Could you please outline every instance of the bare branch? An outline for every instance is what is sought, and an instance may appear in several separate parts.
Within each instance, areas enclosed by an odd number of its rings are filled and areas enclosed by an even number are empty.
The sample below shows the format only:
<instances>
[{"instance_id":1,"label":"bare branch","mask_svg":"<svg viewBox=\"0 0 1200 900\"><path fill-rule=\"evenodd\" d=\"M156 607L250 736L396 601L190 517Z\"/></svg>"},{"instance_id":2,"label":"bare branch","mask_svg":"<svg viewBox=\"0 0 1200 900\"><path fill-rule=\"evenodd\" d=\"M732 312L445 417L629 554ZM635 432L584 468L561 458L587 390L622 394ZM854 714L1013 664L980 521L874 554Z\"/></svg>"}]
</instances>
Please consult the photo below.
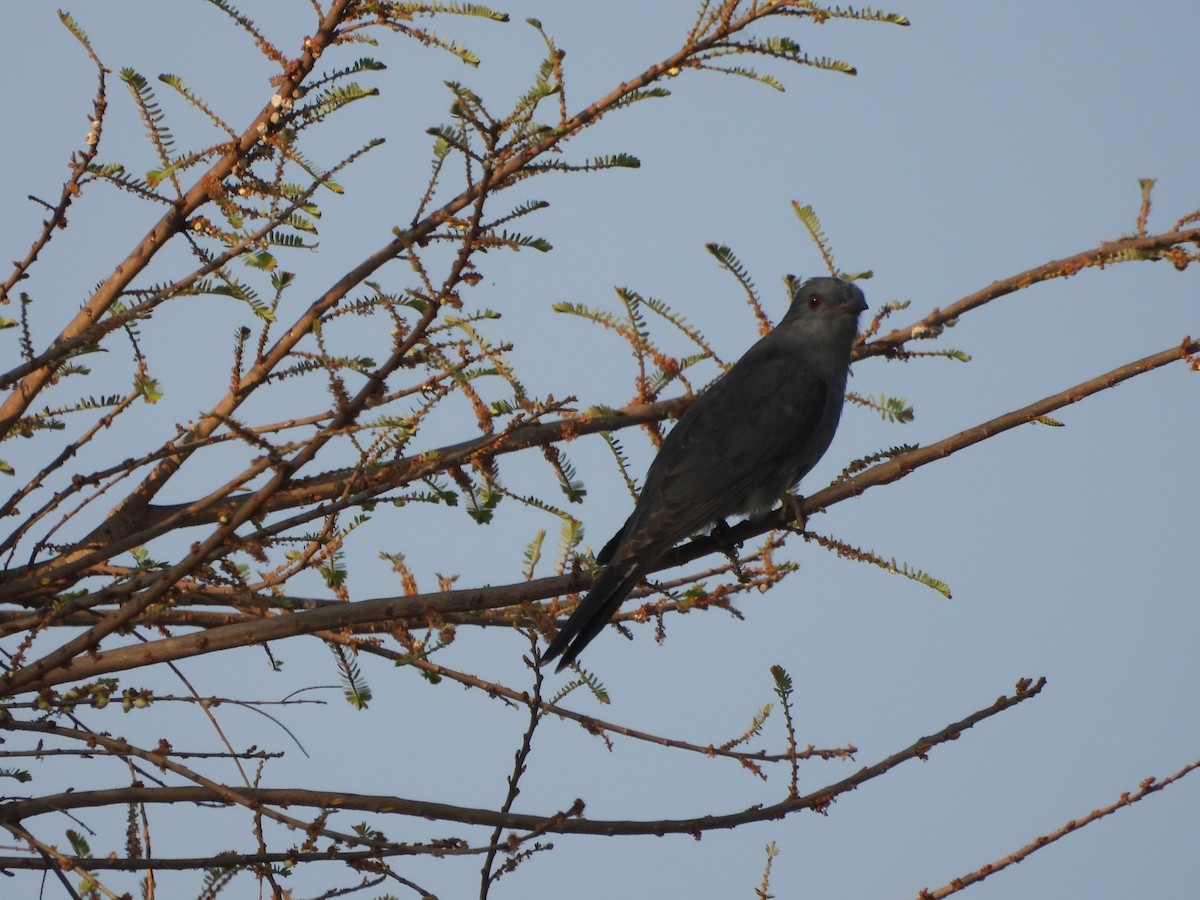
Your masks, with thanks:
<instances>
[{"instance_id":1,"label":"bare branch","mask_svg":"<svg viewBox=\"0 0 1200 900\"><path fill-rule=\"evenodd\" d=\"M1002 695L989 705L842 780L802 796L789 796L774 805L752 807L731 813L676 820L590 820L579 817L582 801L575 802L572 813L544 816L503 812L381 795L370 795L297 789L268 789L209 785L159 788L130 787L111 790L70 792L0 805L0 823L18 822L49 813L129 803L196 803L215 802L261 808L265 803L289 808L305 806L390 814L495 828L567 834L624 835L698 834L707 831L728 829L752 822L772 821L803 810L823 812L842 794L856 789L907 761L926 758L934 747L958 739L969 728L1038 695L1046 683L1043 677L1035 682L1022 678L1012 695ZM390 848L389 853L428 853L430 848ZM355 837L339 836L351 845L363 842Z\"/></svg>"},{"instance_id":2,"label":"bare branch","mask_svg":"<svg viewBox=\"0 0 1200 900\"><path fill-rule=\"evenodd\" d=\"M935 890L923 889L918 893L918 900L939 900L963 889L1026 859L1033 853L1048 846L1061 838L1119 810L1126 808L1148 796L1167 787L1200 767L1200 759L1190 763L1176 773L1162 780L1149 777L1141 783L1137 791L1123 793L1119 800L1105 807L1094 810L1081 818L1072 820L1053 832L1040 836L1030 843L1005 857L958 878Z\"/></svg>"}]
</instances>

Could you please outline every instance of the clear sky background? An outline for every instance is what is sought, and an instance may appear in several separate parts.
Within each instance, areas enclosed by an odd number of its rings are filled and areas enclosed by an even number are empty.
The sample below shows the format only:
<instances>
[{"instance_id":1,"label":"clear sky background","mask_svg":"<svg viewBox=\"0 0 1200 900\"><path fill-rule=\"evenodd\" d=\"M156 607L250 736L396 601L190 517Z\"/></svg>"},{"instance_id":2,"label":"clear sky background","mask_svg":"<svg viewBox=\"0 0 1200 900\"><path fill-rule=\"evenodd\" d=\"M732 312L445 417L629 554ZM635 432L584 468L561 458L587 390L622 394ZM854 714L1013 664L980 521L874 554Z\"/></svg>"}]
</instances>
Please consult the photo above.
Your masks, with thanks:
<instances>
[{"instance_id":1,"label":"clear sky background","mask_svg":"<svg viewBox=\"0 0 1200 900\"><path fill-rule=\"evenodd\" d=\"M778 898L904 897L945 883L1200 757L1200 610L1196 588L1200 376L1177 363L1056 413L1065 428L1023 426L814 518L811 527L927 571L950 584L955 599L793 540L786 555L802 568L772 593L738 599L745 622L718 612L675 617L661 647L644 626L632 643L607 630L584 656L614 698L606 709L577 693L578 709L702 745L733 738L772 697L769 666L782 664L794 677L799 740L821 746L857 745L857 761L805 763L801 790L836 781L981 708L1026 676L1049 679L1042 696L839 800L826 817L805 814L700 840L564 838L502 882L493 897L753 897L769 840L780 847L770 885ZM551 254L489 255L471 304L505 313L496 333L518 340L518 370L533 394L573 392L583 404L621 405L632 397L633 364L615 337L550 309L559 300L617 309L614 284L663 299L701 328L728 361L756 338L740 290L703 249L707 241L730 244L753 274L777 319L784 307L781 274L824 274L789 201L814 204L844 270L876 273L862 285L873 308L893 298L912 301L902 325L999 279L1134 231L1141 178L1157 178L1151 233L1200 206L1199 5L1185 2L906 2L887 7L910 16L911 28L844 22L789 30L808 51L857 65L858 77L761 63L788 91L703 72L673 79L672 96L615 114L568 147L569 158L629 151L643 168L537 182L527 192L553 204L521 227L554 243ZM346 197L325 200L321 252L285 260L303 278L294 303L304 303L408 220L428 173L429 126L448 120L445 78L460 79L502 110L530 85L544 48L524 17L536 16L566 52L568 108L576 110L675 50L696 14L689 2L576 4L528 1L503 4L509 25L445 19L436 26L482 56L478 71L415 44L389 41L371 52L390 66L373 81L383 95L349 110L305 149L327 166L378 134L389 142L341 178ZM1132 263L1033 288L967 316L941 340L974 360L857 364L852 389L907 398L917 418L903 427L850 407L831 451L804 486L812 494L853 459L902 442L928 444L1200 333L1200 283L1162 263ZM327 708L282 715L306 747L266 770L272 786L327 786L497 808L526 719L523 712L365 660L376 700L356 713L327 691ZM95 82L91 65L46 3L6 8L0 245L11 260L23 256L43 214L25 195L54 196L85 131ZM786 771L761 782L727 761L692 758L616 738L612 750L574 725L550 721L538 734L517 811L549 813L584 797L589 817L639 819L728 812L784 796ZM1200 775L1195 775L972 888L973 898L1195 897L1200 878ZM239 129L270 97L269 68L221 13L202 2L70 4L107 66L179 74ZM404 551L428 590L439 572L458 572L460 587L515 580L534 530L555 524L509 505L490 529L473 526L462 511L381 511L351 559L355 600L400 592L376 550ZM138 415L148 446L213 404L226 381L229 335L247 313L213 299L142 329L166 400ZM35 283L47 336L146 231L159 211L93 187ZM270 672L260 651L184 666L201 691L266 698L337 680L329 654L312 640L274 646L284 672ZM576 513L599 548L632 505L598 437L567 448L590 492ZM441 661L522 688L520 636L464 629ZM113 78L105 157L139 173L155 166L122 85ZM158 809L155 852L166 857L247 841L243 829L197 837L194 819ZM290 54L311 25L310 4L245 0L239 7ZM477 894L477 864L420 859L399 869L443 899ZM153 82L181 147L216 140L166 86ZM289 744L259 717L229 710L224 722L236 746ZM113 712L92 727L146 737L167 728ZM544 470L514 462L503 470L508 484L546 491ZM51 446L19 441L1 454L24 472ZM62 771L63 787L110 784L114 773ZM640 474L652 456L648 440L629 431L623 439ZM429 438L449 442L472 436L449 412ZM193 709L168 714L195 723L195 748L216 743ZM422 822L386 826L391 837L417 840L429 832ZM763 743L776 751L784 742L777 714ZM34 897L36 880L21 874L16 894ZM0 351L17 358L12 332Z\"/></svg>"}]
</instances>

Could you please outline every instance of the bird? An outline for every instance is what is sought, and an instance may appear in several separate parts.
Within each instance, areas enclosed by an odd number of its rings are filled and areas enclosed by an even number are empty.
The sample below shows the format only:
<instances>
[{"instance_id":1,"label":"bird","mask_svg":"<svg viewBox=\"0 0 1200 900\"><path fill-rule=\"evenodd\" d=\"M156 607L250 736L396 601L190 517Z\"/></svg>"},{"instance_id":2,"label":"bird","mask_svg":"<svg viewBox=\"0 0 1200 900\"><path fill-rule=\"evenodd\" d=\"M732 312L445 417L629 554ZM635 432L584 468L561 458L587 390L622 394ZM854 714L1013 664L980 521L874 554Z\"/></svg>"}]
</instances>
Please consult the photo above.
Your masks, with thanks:
<instances>
[{"instance_id":1,"label":"bird","mask_svg":"<svg viewBox=\"0 0 1200 900\"><path fill-rule=\"evenodd\" d=\"M632 515L594 559L600 569L588 593L559 630L542 657L543 664L561 656L556 672L570 665L606 625L646 573L678 542L711 528L719 535L726 529L725 518L737 515L756 516L769 512L810 471L828 449L839 423L860 314L868 307L859 287L837 277L817 277L802 282L788 275L790 305L782 320L695 400L667 434L649 468Z\"/></svg>"}]
</instances>

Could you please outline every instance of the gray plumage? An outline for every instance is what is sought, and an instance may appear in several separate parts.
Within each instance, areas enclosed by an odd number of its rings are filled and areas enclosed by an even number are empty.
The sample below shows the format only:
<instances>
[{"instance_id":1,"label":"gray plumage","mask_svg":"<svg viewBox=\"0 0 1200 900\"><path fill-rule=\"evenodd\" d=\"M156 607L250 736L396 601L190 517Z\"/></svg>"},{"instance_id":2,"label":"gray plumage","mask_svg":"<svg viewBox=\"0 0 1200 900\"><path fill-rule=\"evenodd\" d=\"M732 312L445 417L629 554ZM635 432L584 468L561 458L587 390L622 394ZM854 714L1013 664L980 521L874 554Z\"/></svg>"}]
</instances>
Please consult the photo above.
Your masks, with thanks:
<instances>
[{"instance_id":1,"label":"gray plumage","mask_svg":"<svg viewBox=\"0 0 1200 900\"><path fill-rule=\"evenodd\" d=\"M616 613L621 604L661 556L679 542L735 515L755 516L769 511L819 460L832 441L841 413L859 314L867 308L861 289L838 279L823 276L792 287L792 303L780 324L751 347L744 356L690 406L661 444L631 517L595 558L603 568L588 593L552 641L542 661L562 655L558 671L570 664Z\"/></svg>"}]
</instances>

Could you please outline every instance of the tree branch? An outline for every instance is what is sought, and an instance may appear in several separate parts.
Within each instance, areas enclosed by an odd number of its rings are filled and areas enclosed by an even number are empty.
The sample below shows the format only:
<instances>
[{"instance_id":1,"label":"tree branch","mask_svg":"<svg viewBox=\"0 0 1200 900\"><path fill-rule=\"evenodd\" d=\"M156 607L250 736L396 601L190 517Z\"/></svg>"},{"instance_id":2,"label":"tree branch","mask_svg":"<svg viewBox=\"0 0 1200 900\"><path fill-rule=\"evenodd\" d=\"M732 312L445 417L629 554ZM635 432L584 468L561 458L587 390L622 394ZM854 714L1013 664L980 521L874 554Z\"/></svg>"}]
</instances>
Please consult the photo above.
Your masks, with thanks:
<instances>
[{"instance_id":1,"label":"tree branch","mask_svg":"<svg viewBox=\"0 0 1200 900\"><path fill-rule=\"evenodd\" d=\"M1190 763L1178 772L1162 780L1151 777L1143 781L1136 792L1122 794L1119 800L1106 807L1094 810L1082 818L1072 820L1055 831L1037 838L1032 842L996 862L985 865L971 873L954 879L946 885L933 891L922 889L918 894L918 900L938 900L964 889L1012 865L1022 862L1032 854L1065 836L1095 821L1127 807L1168 786L1200 767L1200 759Z\"/></svg>"},{"instance_id":2,"label":"tree branch","mask_svg":"<svg viewBox=\"0 0 1200 900\"><path fill-rule=\"evenodd\" d=\"M346 810L397 815L476 826L557 833L618 836L681 834L697 835L707 831L729 829L752 822L772 821L803 810L823 812L841 795L862 786L912 758L925 759L932 748L959 738L966 730L1039 694L1046 684L1045 678L1019 680L1012 695L1001 695L996 701L931 735L920 738L902 750L835 783L802 796L790 796L771 806L755 806L732 813L683 819L641 820L589 820L573 814L534 815L503 812L388 796L296 789L198 786L154 787L133 786L107 790L67 792L33 799L13 801L0 805L0 823L19 823L36 816L70 810L132 804L173 803L217 803L261 809L264 804ZM429 847L400 847L391 852L399 854L435 852ZM350 844L366 842L342 835ZM582 812L582 801L576 801L572 808Z\"/></svg>"},{"instance_id":3,"label":"tree branch","mask_svg":"<svg viewBox=\"0 0 1200 900\"><path fill-rule=\"evenodd\" d=\"M1200 227L1147 236L1131 236L1108 242L1065 258L1050 261L996 282L957 301L944 309L936 309L917 322L871 341L858 349L860 357L876 355L893 356L910 340L936 337L962 315L995 299L1024 289L1036 283L1071 276L1086 268L1099 267L1118 262L1138 259L1157 260L1164 258L1164 251L1189 243L1200 245Z\"/></svg>"}]
</instances>

